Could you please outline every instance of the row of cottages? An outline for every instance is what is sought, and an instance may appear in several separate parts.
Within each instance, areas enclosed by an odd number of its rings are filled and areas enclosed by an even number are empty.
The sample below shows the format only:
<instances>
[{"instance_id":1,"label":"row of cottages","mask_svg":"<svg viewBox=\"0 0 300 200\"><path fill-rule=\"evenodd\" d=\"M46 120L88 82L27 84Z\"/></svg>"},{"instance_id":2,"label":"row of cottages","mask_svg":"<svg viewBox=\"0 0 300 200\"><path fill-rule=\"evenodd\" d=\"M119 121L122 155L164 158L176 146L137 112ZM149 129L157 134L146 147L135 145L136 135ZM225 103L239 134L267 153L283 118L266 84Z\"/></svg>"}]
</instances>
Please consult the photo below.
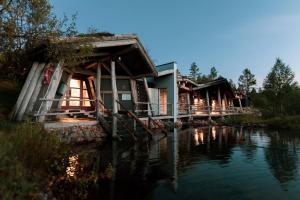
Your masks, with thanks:
<instances>
[{"instance_id":1,"label":"row of cottages","mask_svg":"<svg viewBox=\"0 0 300 200\"><path fill-rule=\"evenodd\" d=\"M155 66L159 74L155 77L148 78L148 82L150 94L150 101L152 113L158 119L172 118L176 122L179 118L216 117L221 117L229 115L235 115L244 113L245 109L240 97L234 94L232 89L229 83L226 79L221 77L203 84L199 84L181 75L178 70L175 62L171 62L163 65Z\"/></svg>"},{"instance_id":2,"label":"row of cottages","mask_svg":"<svg viewBox=\"0 0 300 200\"><path fill-rule=\"evenodd\" d=\"M122 124L121 129L131 130L128 119L136 126L138 124L143 128L150 132L144 124L151 119L167 119L176 122L178 118L204 117L221 116L237 113L232 103L234 96L226 79L218 79L206 84L199 85L190 80L183 77L179 74L175 62L162 65L155 67L140 41L136 35L114 35L102 36L89 40L88 44L93 47L93 53L88 55L74 66L70 67L63 60L58 63L40 61L34 62L14 108L11 114L11 118L19 121L28 118L32 118L40 122L44 122L46 127L81 125L82 123L91 125L100 122L106 131L112 132L112 136L118 133L118 124Z\"/></svg>"}]
</instances>

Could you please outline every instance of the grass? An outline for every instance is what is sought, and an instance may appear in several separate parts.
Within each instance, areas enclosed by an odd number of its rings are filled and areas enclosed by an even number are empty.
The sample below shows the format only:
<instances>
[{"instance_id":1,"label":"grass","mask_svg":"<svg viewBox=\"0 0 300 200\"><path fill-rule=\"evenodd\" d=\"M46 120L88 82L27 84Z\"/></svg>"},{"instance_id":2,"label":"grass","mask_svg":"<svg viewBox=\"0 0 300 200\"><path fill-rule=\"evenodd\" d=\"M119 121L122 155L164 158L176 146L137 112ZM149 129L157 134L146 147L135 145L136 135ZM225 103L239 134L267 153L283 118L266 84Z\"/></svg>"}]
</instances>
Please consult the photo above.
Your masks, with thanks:
<instances>
[{"instance_id":1,"label":"grass","mask_svg":"<svg viewBox=\"0 0 300 200\"><path fill-rule=\"evenodd\" d=\"M39 199L39 194L46 186L48 177L56 173L60 170L63 170L63 157L68 153L68 149L61 143L60 143L56 137L46 133L41 126L32 124L29 122L21 123L3 122L2 120L0 127L0 199Z\"/></svg>"},{"instance_id":2,"label":"grass","mask_svg":"<svg viewBox=\"0 0 300 200\"><path fill-rule=\"evenodd\" d=\"M254 115L241 115L239 116L233 116L225 118L226 119L222 121L220 120L217 121L218 124L227 125L231 125L252 126L260 126L277 129L299 130L300 128L300 117L299 115L293 116L284 116L268 118L264 118L260 116Z\"/></svg>"}]
</instances>

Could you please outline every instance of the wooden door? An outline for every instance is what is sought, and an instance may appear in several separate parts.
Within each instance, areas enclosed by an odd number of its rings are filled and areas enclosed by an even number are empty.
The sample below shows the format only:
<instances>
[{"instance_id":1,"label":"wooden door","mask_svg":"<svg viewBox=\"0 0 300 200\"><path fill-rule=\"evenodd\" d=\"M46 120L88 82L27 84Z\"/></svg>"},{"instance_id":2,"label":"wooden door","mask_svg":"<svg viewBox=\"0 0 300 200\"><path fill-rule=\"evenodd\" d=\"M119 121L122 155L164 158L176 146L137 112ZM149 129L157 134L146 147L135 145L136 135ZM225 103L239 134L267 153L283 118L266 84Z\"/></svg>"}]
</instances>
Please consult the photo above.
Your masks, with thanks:
<instances>
[{"instance_id":1,"label":"wooden door","mask_svg":"<svg viewBox=\"0 0 300 200\"><path fill-rule=\"evenodd\" d=\"M162 88L160 89L159 90L159 105L160 115L167 115L167 90L166 88Z\"/></svg>"}]
</instances>

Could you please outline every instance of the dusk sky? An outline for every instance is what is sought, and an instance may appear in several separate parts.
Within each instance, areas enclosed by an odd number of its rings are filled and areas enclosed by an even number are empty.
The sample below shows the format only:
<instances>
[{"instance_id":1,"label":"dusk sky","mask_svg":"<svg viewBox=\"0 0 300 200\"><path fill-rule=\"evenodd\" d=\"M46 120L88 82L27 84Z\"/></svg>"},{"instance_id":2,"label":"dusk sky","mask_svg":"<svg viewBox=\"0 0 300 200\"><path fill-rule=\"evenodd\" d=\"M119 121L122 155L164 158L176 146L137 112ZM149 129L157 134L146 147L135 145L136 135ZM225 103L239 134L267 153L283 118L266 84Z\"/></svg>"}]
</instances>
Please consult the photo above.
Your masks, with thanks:
<instances>
[{"instance_id":1,"label":"dusk sky","mask_svg":"<svg viewBox=\"0 0 300 200\"><path fill-rule=\"evenodd\" d=\"M70 16L78 11L77 27L80 32L86 32L89 27L95 27L99 32L104 31L119 34L134 33L138 35L156 65L176 61L182 74L187 74L191 63L196 62L202 73L206 74L212 66L216 67L220 75L232 79L236 82L243 69L247 67L256 75L259 87L274 64L276 57L280 57L283 61L291 67L296 74L296 80L300 83L300 0L247 0L192 0L188 1L172 0L74 0L52 0L55 14L61 17L64 13Z\"/></svg>"}]
</instances>

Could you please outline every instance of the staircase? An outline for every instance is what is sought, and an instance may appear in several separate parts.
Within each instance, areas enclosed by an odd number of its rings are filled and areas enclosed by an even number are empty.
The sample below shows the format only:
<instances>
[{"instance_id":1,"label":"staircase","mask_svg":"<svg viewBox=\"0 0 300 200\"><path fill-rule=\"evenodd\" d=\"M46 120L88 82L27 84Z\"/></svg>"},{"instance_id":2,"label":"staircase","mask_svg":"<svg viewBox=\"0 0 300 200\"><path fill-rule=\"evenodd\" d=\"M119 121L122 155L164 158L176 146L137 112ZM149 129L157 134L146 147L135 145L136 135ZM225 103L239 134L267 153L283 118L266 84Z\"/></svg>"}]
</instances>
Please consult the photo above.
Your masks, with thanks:
<instances>
[{"instance_id":1,"label":"staircase","mask_svg":"<svg viewBox=\"0 0 300 200\"><path fill-rule=\"evenodd\" d=\"M132 112L126 109L126 108L120 101L116 100L122 109L118 113L114 114L110 111L108 111L107 115L100 115L98 120L101 125L107 133L108 132L112 136L113 117L117 117L117 131L119 139L124 138L131 136L133 140L137 141L137 137L146 135L151 139L152 139L154 132L145 124ZM169 132L162 127L158 129L166 135ZM149 117L149 120L153 123L155 123L155 120ZM101 103L103 107L105 107L103 103L100 100L100 105ZM136 126L134 128L134 122Z\"/></svg>"}]
</instances>

